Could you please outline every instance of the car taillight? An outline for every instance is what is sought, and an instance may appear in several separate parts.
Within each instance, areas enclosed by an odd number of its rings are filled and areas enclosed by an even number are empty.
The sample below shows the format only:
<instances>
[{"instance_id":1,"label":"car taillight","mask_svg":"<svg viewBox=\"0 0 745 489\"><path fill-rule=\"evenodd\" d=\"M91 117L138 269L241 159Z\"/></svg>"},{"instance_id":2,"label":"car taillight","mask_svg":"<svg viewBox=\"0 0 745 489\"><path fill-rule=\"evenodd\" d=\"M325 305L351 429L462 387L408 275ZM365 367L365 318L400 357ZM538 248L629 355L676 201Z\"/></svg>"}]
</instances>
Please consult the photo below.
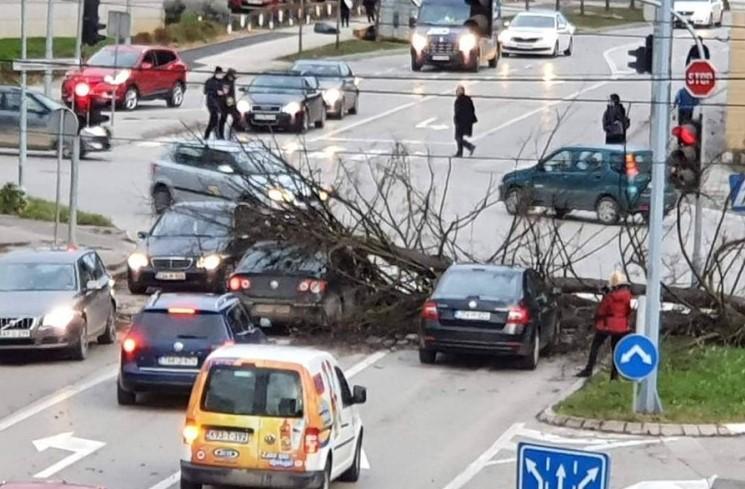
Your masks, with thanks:
<instances>
[{"instance_id":1,"label":"car taillight","mask_svg":"<svg viewBox=\"0 0 745 489\"><path fill-rule=\"evenodd\" d=\"M126 353L130 354L134 352L137 348L137 343L134 338L130 337L128 337L123 341L122 346L122 350Z\"/></svg>"},{"instance_id":2,"label":"car taillight","mask_svg":"<svg viewBox=\"0 0 745 489\"><path fill-rule=\"evenodd\" d=\"M228 286L231 291L245 290L251 288L251 282L249 278L235 276L230 278Z\"/></svg>"},{"instance_id":3,"label":"car taillight","mask_svg":"<svg viewBox=\"0 0 745 489\"><path fill-rule=\"evenodd\" d=\"M421 315L422 319L429 320L438 320L439 316L436 302L431 300L427 300L424 304Z\"/></svg>"},{"instance_id":4,"label":"car taillight","mask_svg":"<svg viewBox=\"0 0 745 489\"><path fill-rule=\"evenodd\" d=\"M525 325L529 323L530 319L530 314L528 310L525 306L521 304L522 305L511 307L508 312L507 323L517 325Z\"/></svg>"},{"instance_id":5,"label":"car taillight","mask_svg":"<svg viewBox=\"0 0 745 489\"><path fill-rule=\"evenodd\" d=\"M637 164L635 155L631 154L627 154L625 161L625 168L626 174L628 178L634 178L639 174L639 170Z\"/></svg>"},{"instance_id":6,"label":"car taillight","mask_svg":"<svg viewBox=\"0 0 745 489\"><path fill-rule=\"evenodd\" d=\"M319 449L319 440L320 430L317 428L307 427L305 433L304 442L305 450L306 454L310 454L317 453Z\"/></svg>"},{"instance_id":7,"label":"car taillight","mask_svg":"<svg viewBox=\"0 0 745 489\"><path fill-rule=\"evenodd\" d=\"M327 286L327 282L322 280L305 279L301 281L298 285L297 290L302 293L310 291L311 293L318 294L325 292Z\"/></svg>"},{"instance_id":8,"label":"car taillight","mask_svg":"<svg viewBox=\"0 0 745 489\"><path fill-rule=\"evenodd\" d=\"M193 420L187 419L186 423L182 431L183 438L185 443L190 444L197 440L200 432L200 428Z\"/></svg>"}]
</instances>

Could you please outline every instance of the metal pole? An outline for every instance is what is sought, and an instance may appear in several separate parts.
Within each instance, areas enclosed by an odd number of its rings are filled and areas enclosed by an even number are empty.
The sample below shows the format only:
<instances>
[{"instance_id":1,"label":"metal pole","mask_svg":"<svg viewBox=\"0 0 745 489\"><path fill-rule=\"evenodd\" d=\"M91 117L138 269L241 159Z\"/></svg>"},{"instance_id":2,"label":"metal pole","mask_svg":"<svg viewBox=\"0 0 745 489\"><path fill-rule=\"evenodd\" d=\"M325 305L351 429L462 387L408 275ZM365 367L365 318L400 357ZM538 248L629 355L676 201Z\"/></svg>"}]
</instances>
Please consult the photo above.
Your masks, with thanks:
<instances>
[{"instance_id":1,"label":"metal pole","mask_svg":"<svg viewBox=\"0 0 745 489\"><path fill-rule=\"evenodd\" d=\"M298 54L302 53L303 49L302 36L303 38L303 25L305 22L306 18L305 5L304 0L300 0L300 12L301 12L298 24L299 31L298 44Z\"/></svg>"},{"instance_id":2,"label":"metal pole","mask_svg":"<svg viewBox=\"0 0 745 489\"><path fill-rule=\"evenodd\" d=\"M83 20L84 4L84 0L78 0L78 10L77 25L76 36L75 53L75 57L78 61L80 66L82 66L82 38Z\"/></svg>"},{"instance_id":3,"label":"metal pole","mask_svg":"<svg viewBox=\"0 0 745 489\"><path fill-rule=\"evenodd\" d=\"M53 12L53 0L48 0L47 5L47 17L46 34L45 57L48 60L53 59L53 19L54 21ZM50 66L49 68L45 70L44 79L44 92L45 96L49 97L51 96L52 76L52 71Z\"/></svg>"},{"instance_id":4,"label":"metal pole","mask_svg":"<svg viewBox=\"0 0 745 489\"><path fill-rule=\"evenodd\" d=\"M56 246L58 242L58 231L60 219L61 186L61 167L63 155L64 135L64 130L65 110L60 110L59 127L58 135L57 154L56 179L55 208L54 237L54 246Z\"/></svg>"},{"instance_id":5,"label":"metal pole","mask_svg":"<svg viewBox=\"0 0 745 489\"><path fill-rule=\"evenodd\" d=\"M131 27L133 22L132 21L132 9L131 0L126 0L126 10L130 18L130 28L129 32L126 33L125 40L125 44L130 45L131 43Z\"/></svg>"},{"instance_id":6,"label":"metal pole","mask_svg":"<svg viewBox=\"0 0 745 489\"><path fill-rule=\"evenodd\" d=\"M24 67L21 71L21 93L20 116L19 151L18 172L18 186L23 188L23 172L27 157L27 131L28 127L27 118L27 75ZM21 57L24 61L27 57L26 11L26 0L21 0Z\"/></svg>"},{"instance_id":7,"label":"metal pole","mask_svg":"<svg viewBox=\"0 0 745 489\"><path fill-rule=\"evenodd\" d=\"M336 27L336 33L335 48L338 50L340 46L340 41L341 19L341 3L345 0L338 0L337 3Z\"/></svg>"},{"instance_id":8,"label":"metal pole","mask_svg":"<svg viewBox=\"0 0 745 489\"><path fill-rule=\"evenodd\" d=\"M68 246L76 245L77 210L78 204L78 192L80 144L80 137L76 130L73 141L73 149L71 163L71 170L70 174L71 178L70 185L69 205L68 228Z\"/></svg>"}]
</instances>

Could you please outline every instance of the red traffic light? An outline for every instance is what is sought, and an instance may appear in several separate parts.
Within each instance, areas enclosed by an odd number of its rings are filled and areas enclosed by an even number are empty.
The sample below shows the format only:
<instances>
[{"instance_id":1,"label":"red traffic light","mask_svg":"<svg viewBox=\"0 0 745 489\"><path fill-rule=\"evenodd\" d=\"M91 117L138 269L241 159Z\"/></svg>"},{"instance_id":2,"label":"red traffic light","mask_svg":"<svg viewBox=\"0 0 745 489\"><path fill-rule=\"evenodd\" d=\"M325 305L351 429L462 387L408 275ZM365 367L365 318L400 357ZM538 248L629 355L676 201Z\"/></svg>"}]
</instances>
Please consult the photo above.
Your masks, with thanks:
<instances>
[{"instance_id":1,"label":"red traffic light","mask_svg":"<svg viewBox=\"0 0 745 489\"><path fill-rule=\"evenodd\" d=\"M694 145L698 143L698 131L696 127L691 124L687 124L679 126L672 129L672 135L676 137L682 144L687 145Z\"/></svg>"}]
</instances>

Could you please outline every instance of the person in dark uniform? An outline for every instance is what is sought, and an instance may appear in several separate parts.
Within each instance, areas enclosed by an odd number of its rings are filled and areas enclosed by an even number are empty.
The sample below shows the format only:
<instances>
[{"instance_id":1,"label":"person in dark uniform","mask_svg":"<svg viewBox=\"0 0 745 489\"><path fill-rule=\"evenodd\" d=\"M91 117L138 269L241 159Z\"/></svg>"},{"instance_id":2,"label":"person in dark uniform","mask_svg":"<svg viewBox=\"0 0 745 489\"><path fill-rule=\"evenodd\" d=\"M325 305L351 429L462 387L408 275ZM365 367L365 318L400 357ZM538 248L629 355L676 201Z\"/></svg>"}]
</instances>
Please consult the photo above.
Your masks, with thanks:
<instances>
[{"instance_id":1,"label":"person in dark uniform","mask_svg":"<svg viewBox=\"0 0 745 489\"><path fill-rule=\"evenodd\" d=\"M222 76L223 70L219 66L215 68L214 75L206 81L204 87L204 93L206 97L206 103L209 114L208 124L204 136L205 141L208 139L213 132L218 139L222 138L219 128L219 122L224 91Z\"/></svg>"},{"instance_id":2,"label":"person in dark uniform","mask_svg":"<svg viewBox=\"0 0 745 489\"><path fill-rule=\"evenodd\" d=\"M224 131L228 116L232 116L232 125L233 131L242 129L241 115L238 111L236 105L235 83L236 79L236 70L229 68L223 80L223 84L224 96L220 99L222 100L221 113L219 123L218 136L221 140L226 135Z\"/></svg>"},{"instance_id":3,"label":"person in dark uniform","mask_svg":"<svg viewBox=\"0 0 745 489\"><path fill-rule=\"evenodd\" d=\"M460 84L456 90L456 97L454 105L454 115L455 139L457 147L457 151L454 157L463 157L463 147L469 150L469 155L472 155L475 149L475 145L464 139L466 136L471 137L473 125L477 122L474 105L471 98L465 94L465 88Z\"/></svg>"},{"instance_id":4,"label":"person in dark uniform","mask_svg":"<svg viewBox=\"0 0 745 489\"><path fill-rule=\"evenodd\" d=\"M341 0L340 7L341 27L349 27L350 13L350 8L347 4L345 0Z\"/></svg>"},{"instance_id":5,"label":"person in dark uniform","mask_svg":"<svg viewBox=\"0 0 745 489\"><path fill-rule=\"evenodd\" d=\"M686 60L686 66L688 66L692 60L696 60L702 58L699 52L698 46L695 42L689 50ZM708 47L703 43L703 39L701 36L697 36L703 48L704 54L703 58L709 61L710 57L710 52Z\"/></svg>"},{"instance_id":6,"label":"person in dark uniform","mask_svg":"<svg viewBox=\"0 0 745 489\"><path fill-rule=\"evenodd\" d=\"M620 97L615 93L610 95L608 105L604 113L602 122L604 131L606 135L606 144L624 144L626 141L626 133L629 127L630 122L626 115L626 111L620 100Z\"/></svg>"},{"instance_id":7,"label":"person in dark uniform","mask_svg":"<svg viewBox=\"0 0 745 489\"><path fill-rule=\"evenodd\" d=\"M375 12L376 0L363 0L363 6L365 10L368 23L375 23Z\"/></svg>"}]
</instances>

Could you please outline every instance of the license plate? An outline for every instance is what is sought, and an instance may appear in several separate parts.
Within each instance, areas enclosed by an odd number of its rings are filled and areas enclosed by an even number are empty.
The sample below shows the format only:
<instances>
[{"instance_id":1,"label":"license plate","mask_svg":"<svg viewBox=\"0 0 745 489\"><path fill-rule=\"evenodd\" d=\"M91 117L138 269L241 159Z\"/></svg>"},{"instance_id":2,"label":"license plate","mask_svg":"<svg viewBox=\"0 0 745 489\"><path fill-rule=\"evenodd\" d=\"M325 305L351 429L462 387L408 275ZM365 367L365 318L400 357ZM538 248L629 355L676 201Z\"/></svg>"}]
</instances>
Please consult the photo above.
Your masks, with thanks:
<instances>
[{"instance_id":1,"label":"license plate","mask_svg":"<svg viewBox=\"0 0 745 489\"><path fill-rule=\"evenodd\" d=\"M31 330L0 330L0 338L31 338Z\"/></svg>"},{"instance_id":2,"label":"license plate","mask_svg":"<svg viewBox=\"0 0 745 489\"><path fill-rule=\"evenodd\" d=\"M159 280L170 280L174 281L179 280L186 280L186 272L156 272L155 278Z\"/></svg>"},{"instance_id":3,"label":"license plate","mask_svg":"<svg viewBox=\"0 0 745 489\"><path fill-rule=\"evenodd\" d=\"M254 117L256 120L267 121L275 121L277 118L277 116L272 114L255 114Z\"/></svg>"},{"instance_id":4,"label":"license plate","mask_svg":"<svg viewBox=\"0 0 745 489\"><path fill-rule=\"evenodd\" d=\"M291 310L290 306L286 305L256 305L253 312L255 316L267 315L289 315Z\"/></svg>"},{"instance_id":5,"label":"license plate","mask_svg":"<svg viewBox=\"0 0 745 489\"><path fill-rule=\"evenodd\" d=\"M194 367L198 366L198 358L196 357L165 356L167 357L160 357L158 360L159 365L164 366Z\"/></svg>"},{"instance_id":6,"label":"license plate","mask_svg":"<svg viewBox=\"0 0 745 489\"><path fill-rule=\"evenodd\" d=\"M251 438L248 432L235 431L221 430L207 429L205 436L206 441L235 443L242 444L247 444Z\"/></svg>"},{"instance_id":7,"label":"license plate","mask_svg":"<svg viewBox=\"0 0 745 489\"><path fill-rule=\"evenodd\" d=\"M473 311L456 311L454 315L456 319L488 321L491 317L489 312Z\"/></svg>"},{"instance_id":8,"label":"license plate","mask_svg":"<svg viewBox=\"0 0 745 489\"><path fill-rule=\"evenodd\" d=\"M433 55L432 58L433 61L449 61L450 59L450 57L446 55Z\"/></svg>"}]
</instances>

